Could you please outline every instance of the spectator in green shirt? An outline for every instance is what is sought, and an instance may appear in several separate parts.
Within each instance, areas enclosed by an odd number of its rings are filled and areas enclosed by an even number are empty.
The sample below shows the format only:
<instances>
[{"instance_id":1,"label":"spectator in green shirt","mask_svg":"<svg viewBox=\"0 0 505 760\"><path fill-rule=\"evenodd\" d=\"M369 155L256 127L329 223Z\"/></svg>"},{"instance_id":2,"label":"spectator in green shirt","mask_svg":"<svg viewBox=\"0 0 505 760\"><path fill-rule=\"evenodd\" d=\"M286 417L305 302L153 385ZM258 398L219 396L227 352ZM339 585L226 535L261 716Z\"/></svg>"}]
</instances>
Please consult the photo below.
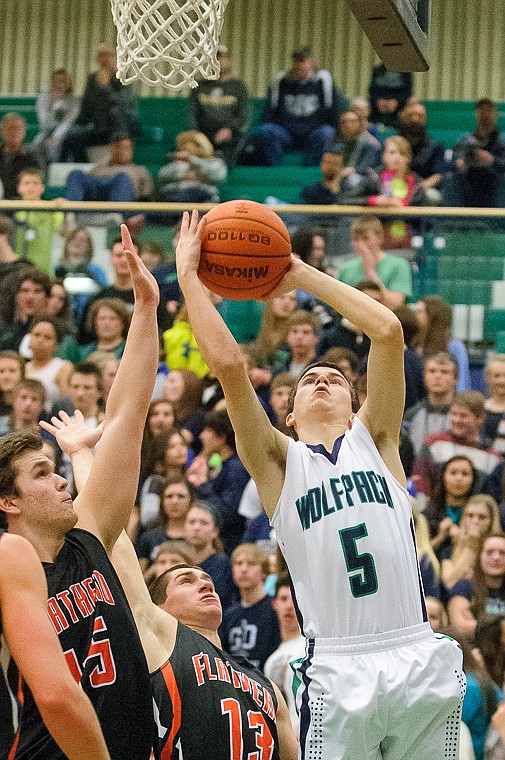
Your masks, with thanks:
<instances>
[{"instance_id":1,"label":"spectator in green shirt","mask_svg":"<svg viewBox=\"0 0 505 760\"><path fill-rule=\"evenodd\" d=\"M377 284L380 288L384 305L392 310L405 303L406 299L412 298L412 276L410 266L407 260L398 256L383 252L384 234L382 224L376 216L361 217L354 221L351 227L351 235L353 247L357 256L342 264L338 273L338 279L351 286L355 286L364 279L369 280Z\"/></svg>"},{"instance_id":2,"label":"spectator in green shirt","mask_svg":"<svg viewBox=\"0 0 505 760\"><path fill-rule=\"evenodd\" d=\"M64 222L64 214L60 211L18 211L15 216L17 226L16 239L16 252L20 258L25 259L50 276L54 276L52 261L53 236L63 228ZM31 201L40 201L45 188L42 179L42 171L35 168L22 170L19 175L18 192L22 200ZM56 200L48 205L56 205Z\"/></svg>"}]
</instances>

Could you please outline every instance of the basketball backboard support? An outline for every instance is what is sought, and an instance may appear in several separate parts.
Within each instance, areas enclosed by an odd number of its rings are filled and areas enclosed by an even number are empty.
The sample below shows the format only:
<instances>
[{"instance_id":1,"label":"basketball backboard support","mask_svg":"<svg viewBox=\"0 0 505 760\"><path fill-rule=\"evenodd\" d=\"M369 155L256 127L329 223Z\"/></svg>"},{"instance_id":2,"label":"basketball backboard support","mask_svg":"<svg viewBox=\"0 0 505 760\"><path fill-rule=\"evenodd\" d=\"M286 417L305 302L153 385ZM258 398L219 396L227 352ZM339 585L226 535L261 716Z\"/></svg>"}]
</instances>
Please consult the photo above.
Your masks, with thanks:
<instances>
[{"instance_id":1,"label":"basketball backboard support","mask_svg":"<svg viewBox=\"0 0 505 760\"><path fill-rule=\"evenodd\" d=\"M349 5L372 45L388 70L401 72L410 71L427 71L429 67L429 29L431 0L348 0Z\"/></svg>"}]
</instances>

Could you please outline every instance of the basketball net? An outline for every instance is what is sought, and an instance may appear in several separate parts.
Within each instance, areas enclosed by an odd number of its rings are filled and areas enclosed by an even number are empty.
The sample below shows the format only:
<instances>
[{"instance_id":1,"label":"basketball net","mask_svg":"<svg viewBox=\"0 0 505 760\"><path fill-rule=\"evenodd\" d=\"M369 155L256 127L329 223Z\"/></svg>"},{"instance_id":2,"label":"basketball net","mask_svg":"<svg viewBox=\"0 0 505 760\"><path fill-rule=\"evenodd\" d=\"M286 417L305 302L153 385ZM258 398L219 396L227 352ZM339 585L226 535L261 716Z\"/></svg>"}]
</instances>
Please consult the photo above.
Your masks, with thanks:
<instances>
[{"instance_id":1,"label":"basketball net","mask_svg":"<svg viewBox=\"0 0 505 760\"><path fill-rule=\"evenodd\" d=\"M196 76L206 79L218 79L220 69L216 54L228 0L111 0L112 13L117 32L118 77L124 85L139 80L149 85L161 85L169 89L178 90L188 86L192 88L197 86Z\"/></svg>"}]
</instances>

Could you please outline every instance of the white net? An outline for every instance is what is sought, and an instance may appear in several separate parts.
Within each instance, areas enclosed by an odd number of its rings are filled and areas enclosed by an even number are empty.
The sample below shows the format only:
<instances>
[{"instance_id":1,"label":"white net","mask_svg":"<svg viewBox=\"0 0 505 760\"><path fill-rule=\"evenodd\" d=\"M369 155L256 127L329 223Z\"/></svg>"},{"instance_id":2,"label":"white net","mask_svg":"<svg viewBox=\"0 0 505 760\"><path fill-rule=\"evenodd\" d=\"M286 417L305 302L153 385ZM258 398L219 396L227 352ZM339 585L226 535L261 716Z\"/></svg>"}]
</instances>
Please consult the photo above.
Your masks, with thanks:
<instances>
[{"instance_id":1,"label":"white net","mask_svg":"<svg viewBox=\"0 0 505 760\"><path fill-rule=\"evenodd\" d=\"M149 85L161 85L174 90L197 86L196 77L215 80L219 75L219 65L216 54L228 0L111 0L112 13L117 32L118 76L123 85L139 80Z\"/></svg>"}]
</instances>

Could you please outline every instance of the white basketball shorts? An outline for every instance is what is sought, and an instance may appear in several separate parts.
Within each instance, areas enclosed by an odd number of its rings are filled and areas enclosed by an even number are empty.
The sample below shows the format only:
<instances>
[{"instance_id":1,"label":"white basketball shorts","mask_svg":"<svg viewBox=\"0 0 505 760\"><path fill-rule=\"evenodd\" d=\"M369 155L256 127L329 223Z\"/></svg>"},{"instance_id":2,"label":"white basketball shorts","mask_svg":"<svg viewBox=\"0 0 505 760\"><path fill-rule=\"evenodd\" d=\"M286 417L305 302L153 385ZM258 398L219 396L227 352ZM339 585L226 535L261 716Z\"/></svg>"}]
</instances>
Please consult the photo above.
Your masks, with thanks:
<instances>
[{"instance_id":1,"label":"white basketball shorts","mask_svg":"<svg viewBox=\"0 0 505 760\"><path fill-rule=\"evenodd\" d=\"M462 668L462 653L457 643L449 638L434 634L427 622L413 627L373 636L344 639L308 639L305 659L295 664L295 697L300 719L300 760L458 760L460 714L466 681Z\"/></svg>"}]
</instances>

